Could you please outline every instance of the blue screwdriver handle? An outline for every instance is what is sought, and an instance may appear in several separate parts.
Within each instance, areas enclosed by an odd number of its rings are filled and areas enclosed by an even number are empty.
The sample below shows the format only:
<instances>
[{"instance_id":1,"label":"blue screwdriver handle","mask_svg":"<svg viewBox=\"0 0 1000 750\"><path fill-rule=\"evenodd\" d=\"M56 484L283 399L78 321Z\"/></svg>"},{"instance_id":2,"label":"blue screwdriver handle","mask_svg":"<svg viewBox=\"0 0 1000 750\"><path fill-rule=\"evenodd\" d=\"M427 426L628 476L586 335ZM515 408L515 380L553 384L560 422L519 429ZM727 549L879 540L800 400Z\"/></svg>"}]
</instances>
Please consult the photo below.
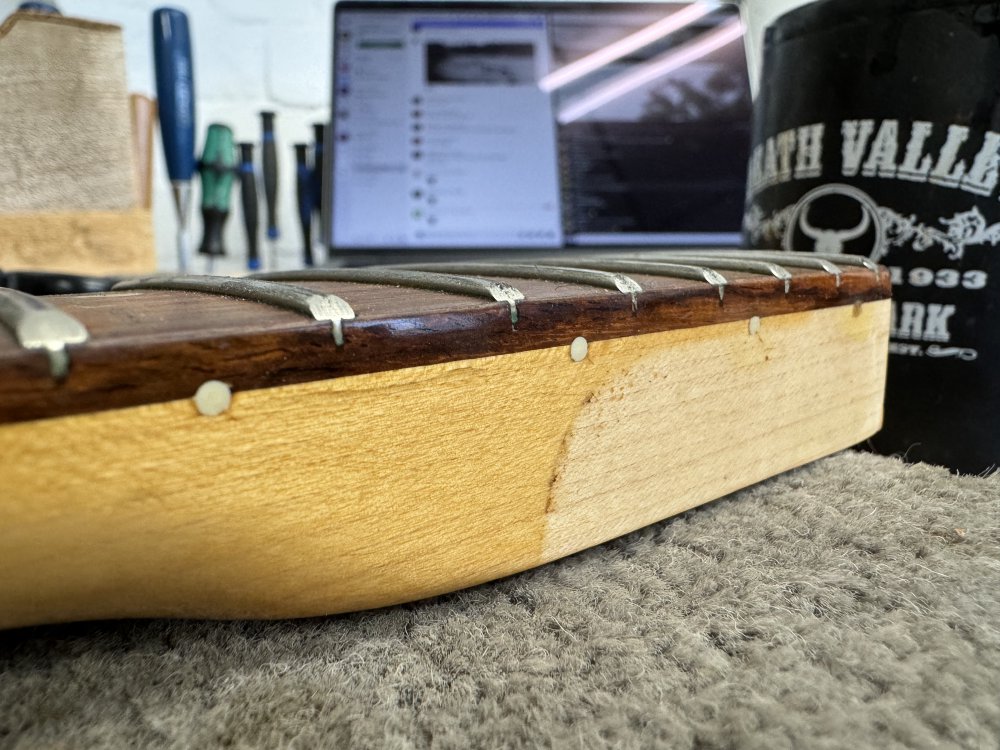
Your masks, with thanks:
<instances>
[{"instance_id":1,"label":"blue screwdriver handle","mask_svg":"<svg viewBox=\"0 0 1000 750\"><path fill-rule=\"evenodd\" d=\"M168 175L171 181L192 181L196 168L195 145L195 98L190 33L187 15L183 11L173 8L159 8L153 12L153 31L154 61L160 125Z\"/></svg>"}]
</instances>

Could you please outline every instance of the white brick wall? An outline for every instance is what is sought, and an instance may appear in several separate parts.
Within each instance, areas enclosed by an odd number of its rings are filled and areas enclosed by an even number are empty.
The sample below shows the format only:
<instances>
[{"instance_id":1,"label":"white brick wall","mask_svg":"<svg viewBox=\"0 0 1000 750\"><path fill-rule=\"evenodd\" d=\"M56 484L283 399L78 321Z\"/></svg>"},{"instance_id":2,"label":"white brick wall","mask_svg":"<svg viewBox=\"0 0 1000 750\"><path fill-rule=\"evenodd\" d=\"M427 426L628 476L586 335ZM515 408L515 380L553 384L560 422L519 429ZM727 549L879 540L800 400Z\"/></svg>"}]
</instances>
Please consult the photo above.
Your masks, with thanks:
<instances>
[{"instance_id":1,"label":"white brick wall","mask_svg":"<svg viewBox=\"0 0 1000 750\"><path fill-rule=\"evenodd\" d=\"M185 0L179 3L156 0L56 0L63 14L118 24L123 28L129 90L155 97L152 57L151 20L153 9L169 4L187 11L191 25L197 99L198 141L199 154L208 123L221 122L233 127L237 140L260 142L259 110L269 109L277 111L276 130L279 148L280 186L279 250L284 268L300 265L301 241L294 196L295 176L293 142L312 142L312 123L328 120L332 13L332 0ZM162 269L176 268L175 243L176 220L159 144L154 159L154 219L158 262ZM226 244L230 257L215 266L221 272L239 272L244 266L246 247L238 203L238 192L234 190L233 208L227 225ZM16 9L21 0L0 0L0 20ZM195 209L193 224L195 243L201 238L200 212ZM203 271L203 260L196 258L194 271ZM261 251L267 251L262 225Z\"/></svg>"},{"instance_id":2,"label":"white brick wall","mask_svg":"<svg viewBox=\"0 0 1000 750\"><path fill-rule=\"evenodd\" d=\"M119 24L123 29L129 86L132 91L155 96L152 65L151 16L154 8L169 4L187 11L192 28L197 108L199 153L207 124L220 121L233 127L237 140L260 142L259 110L272 109L278 113L276 128L279 143L281 235L278 245L283 268L300 264L301 242L294 197L295 173L292 143L312 141L311 123L328 120L333 0L188 0L172 3L161 0L63 0L57 3L64 14ZM154 219L158 261L162 269L175 268L175 218L161 153L157 147L154 180ZM758 45L760 30L777 15L805 0L740 0ZM235 190L233 208L227 227L226 244L231 257L215 265L222 272L239 272L244 266L245 244ZM0 19L15 10L20 0L0 0ZM196 244L201 235L200 213L194 210L193 235ZM196 257L194 271L203 270L202 261ZM266 240L261 240L262 252L266 252Z\"/></svg>"}]
</instances>

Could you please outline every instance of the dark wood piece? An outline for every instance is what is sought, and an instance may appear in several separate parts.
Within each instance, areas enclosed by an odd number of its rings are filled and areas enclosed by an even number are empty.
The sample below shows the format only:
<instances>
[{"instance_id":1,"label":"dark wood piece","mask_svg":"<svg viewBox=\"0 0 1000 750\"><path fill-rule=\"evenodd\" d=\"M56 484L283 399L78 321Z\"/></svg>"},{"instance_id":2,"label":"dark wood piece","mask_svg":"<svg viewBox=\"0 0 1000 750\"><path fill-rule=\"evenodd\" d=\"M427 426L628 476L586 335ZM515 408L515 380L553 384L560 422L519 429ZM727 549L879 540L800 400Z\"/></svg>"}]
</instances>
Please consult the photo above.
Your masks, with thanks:
<instances>
[{"instance_id":1,"label":"dark wood piece","mask_svg":"<svg viewBox=\"0 0 1000 750\"><path fill-rule=\"evenodd\" d=\"M49 299L85 324L91 334L90 343L70 348L71 366L68 378L59 384L52 379L45 355L21 349L6 333L0 331L0 423L24 421L189 398L204 381L218 378L240 391L566 345L578 336L601 340L886 299L890 292L890 279L884 270L877 275L866 269L844 267L840 287L830 274L795 268L790 292L774 277L726 272L730 283L721 302L717 290L704 283L630 273L644 288L634 312L629 297L616 291L559 283L498 276L524 292L515 329L507 305L430 291L338 282L301 282L306 286L343 297L353 306L358 318L344 323L345 347L335 347L328 323L318 323L291 312L256 303L189 292L137 291L65 296Z\"/></svg>"}]
</instances>

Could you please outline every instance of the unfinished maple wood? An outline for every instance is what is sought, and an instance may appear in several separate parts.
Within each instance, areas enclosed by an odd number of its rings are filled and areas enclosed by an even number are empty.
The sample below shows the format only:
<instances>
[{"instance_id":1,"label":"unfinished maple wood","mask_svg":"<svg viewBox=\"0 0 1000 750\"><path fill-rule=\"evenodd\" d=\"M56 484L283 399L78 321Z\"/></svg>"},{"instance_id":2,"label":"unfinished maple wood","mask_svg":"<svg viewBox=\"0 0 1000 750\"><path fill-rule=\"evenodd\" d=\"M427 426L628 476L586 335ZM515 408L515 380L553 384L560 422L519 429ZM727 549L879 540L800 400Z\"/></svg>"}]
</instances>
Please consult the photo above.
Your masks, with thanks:
<instances>
[{"instance_id":1,"label":"unfinished maple wood","mask_svg":"<svg viewBox=\"0 0 1000 750\"><path fill-rule=\"evenodd\" d=\"M135 173L136 206L151 210L153 195L153 157L155 138L155 126L158 110L157 101L141 94L132 93L129 97L133 147L133 166Z\"/></svg>"},{"instance_id":2,"label":"unfinished maple wood","mask_svg":"<svg viewBox=\"0 0 1000 750\"><path fill-rule=\"evenodd\" d=\"M107 617L166 616L271 618L325 614L421 598L514 573L623 533L864 439L880 426L889 323L889 301L880 301L591 342L587 358L577 364L569 357L570 342L542 349L235 393L230 409L220 417L202 417L190 400L0 426L0 452L5 456L5 491L0 507L0 627Z\"/></svg>"},{"instance_id":3,"label":"unfinished maple wood","mask_svg":"<svg viewBox=\"0 0 1000 750\"><path fill-rule=\"evenodd\" d=\"M138 275L150 273L156 269L151 211L138 208L124 211L82 211L0 215L0 267L5 269L44 270L91 275Z\"/></svg>"}]
</instances>

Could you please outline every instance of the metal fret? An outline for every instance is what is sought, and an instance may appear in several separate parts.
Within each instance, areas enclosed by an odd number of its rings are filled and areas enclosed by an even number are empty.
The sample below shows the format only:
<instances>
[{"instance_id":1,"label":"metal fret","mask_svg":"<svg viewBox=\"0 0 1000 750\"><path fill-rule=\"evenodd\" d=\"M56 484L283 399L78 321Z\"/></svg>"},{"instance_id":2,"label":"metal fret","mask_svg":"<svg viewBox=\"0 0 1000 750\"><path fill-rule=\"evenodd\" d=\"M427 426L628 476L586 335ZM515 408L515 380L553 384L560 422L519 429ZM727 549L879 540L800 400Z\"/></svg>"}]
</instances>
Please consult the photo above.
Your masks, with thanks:
<instances>
[{"instance_id":1,"label":"metal fret","mask_svg":"<svg viewBox=\"0 0 1000 750\"><path fill-rule=\"evenodd\" d=\"M332 281L400 286L490 299L507 304L509 308L512 324L516 325L518 318L517 302L524 300L524 295L516 288L503 282L463 275L435 272L404 268L379 267L375 268L341 269L308 269L293 271L255 274L254 278L287 281Z\"/></svg>"},{"instance_id":2,"label":"metal fret","mask_svg":"<svg viewBox=\"0 0 1000 750\"><path fill-rule=\"evenodd\" d=\"M633 311L637 310L637 295L643 291L640 284L625 274L589 269L516 263L486 262L445 262L432 264L407 264L407 268L425 271L493 276L505 276L537 280L563 282L587 286L591 286L618 291L631 297Z\"/></svg>"},{"instance_id":3,"label":"metal fret","mask_svg":"<svg viewBox=\"0 0 1000 750\"><path fill-rule=\"evenodd\" d=\"M791 267L814 269L822 270L835 276L835 285L840 288L842 280L842 269L826 256L813 253L795 252L747 251L712 250L705 252L719 255L724 258L744 258L751 255L759 260L777 263ZM855 256L842 256L848 259ZM850 265L862 265L859 263L853 263Z\"/></svg>"},{"instance_id":4,"label":"metal fret","mask_svg":"<svg viewBox=\"0 0 1000 750\"><path fill-rule=\"evenodd\" d=\"M594 258L590 259L577 257L573 259L561 259L557 261L540 261L539 265L556 265L624 273L632 273L704 281L717 289L721 302L724 298L724 294L728 281L725 276L711 269L702 266L654 261L646 261L623 259Z\"/></svg>"},{"instance_id":5,"label":"metal fret","mask_svg":"<svg viewBox=\"0 0 1000 750\"><path fill-rule=\"evenodd\" d=\"M762 259L767 259L777 263L785 263L790 256L806 255L844 266L861 267L868 269L877 275L881 272L877 263L863 256L850 254L818 253L799 251L784 251L750 250L730 251L726 250L714 251L707 252L724 254L730 256L750 256Z\"/></svg>"},{"instance_id":6,"label":"metal fret","mask_svg":"<svg viewBox=\"0 0 1000 750\"><path fill-rule=\"evenodd\" d=\"M11 332L22 348L33 350L43 350L47 355L52 376L57 380L63 380L68 373L70 362L66 346L86 342L90 334L81 322L44 299L11 289L0 288L0 323Z\"/></svg>"},{"instance_id":7,"label":"metal fret","mask_svg":"<svg viewBox=\"0 0 1000 750\"><path fill-rule=\"evenodd\" d=\"M735 271L753 274L772 276L783 282L785 295L789 293L793 276L787 269L775 262L732 256L720 257L711 252L697 253L666 251L655 251L649 254L637 253L619 257L636 260L651 259L691 264L709 267L715 269Z\"/></svg>"},{"instance_id":8,"label":"metal fret","mask_svg":"<svg viewBox=\"0 0 1000 750\"><path fill-rule=\"evenodd\" d=\"M255 279L206 276L182 276L178 277L156 277L123 281L113 287L114 291L131 290L166 290L191 291L237 298L291 310L308 316L318 321L330 322L336 346L344 345L343 321L355 319L355 313L347 302L336 295L323 293L303 287Z\"/></svg>"}]
</instances>

